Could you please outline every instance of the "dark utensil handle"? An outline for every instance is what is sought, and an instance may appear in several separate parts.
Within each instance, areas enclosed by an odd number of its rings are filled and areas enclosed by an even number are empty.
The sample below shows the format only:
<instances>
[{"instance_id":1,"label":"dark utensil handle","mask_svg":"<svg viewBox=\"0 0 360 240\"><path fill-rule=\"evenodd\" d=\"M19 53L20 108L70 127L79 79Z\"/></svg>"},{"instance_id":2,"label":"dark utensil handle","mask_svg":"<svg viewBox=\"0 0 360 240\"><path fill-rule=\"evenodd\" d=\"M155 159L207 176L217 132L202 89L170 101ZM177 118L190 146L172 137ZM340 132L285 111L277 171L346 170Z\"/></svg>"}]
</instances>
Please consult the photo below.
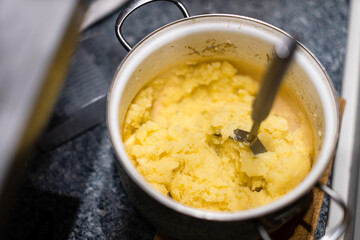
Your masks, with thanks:
<instances>
[{"instance_id":1,"label":"dark utensil handle","mask_svg":"<svg viewBox=\"0 0 360 240\"><path fill-rule=\"evenodd\" d=\"M275 55L265 75L261 84L261 87L257 95L253 105L252 118L254 122L261 122L266 119L271 109L276 95L281 84L282 80L291 61L293 55L295 51L297 45L297 41L290 37L280 45L275 48Z\"/></svg>"},{"instance_id":2,"label":"dark utensil handle","mask_svg":"<svg viewBox=\"0 0 360 240\"><path fill-rule=\"evenodd\" d=\"M349 225L351 220L351 216L350 211L346 204L340 195L335 191L329 187L319 182L316 185L316 187L323 191L333 200L341 207L344 213L341 222L332 229L329 230L327 234L322 237L321 240L335 240L341 237L344 232ZM263 240L271 240L271 238L262 224L259 224L257 228L258 231L260 236Z\"/></svg>"},{"instance_id":3,"label":"dark utensil handle","mask_svg":"<svg viewBox=\"0 0 360 240\"><path fill-rule=\"evenodd\" d=\"M130 45L126 40L123 35L121 30L124 22L129 15L138 8L149 3L159 1L167 1L175 4L181 11L184 16L185 17L189 17L190 15L188 11L184 5L180 0L133 0L128 3L120 13L116 21L115 25L115 29L116 35L118 39L122 45L126 50L131 51L132 47Z\"/></svg>"}]
</instances>

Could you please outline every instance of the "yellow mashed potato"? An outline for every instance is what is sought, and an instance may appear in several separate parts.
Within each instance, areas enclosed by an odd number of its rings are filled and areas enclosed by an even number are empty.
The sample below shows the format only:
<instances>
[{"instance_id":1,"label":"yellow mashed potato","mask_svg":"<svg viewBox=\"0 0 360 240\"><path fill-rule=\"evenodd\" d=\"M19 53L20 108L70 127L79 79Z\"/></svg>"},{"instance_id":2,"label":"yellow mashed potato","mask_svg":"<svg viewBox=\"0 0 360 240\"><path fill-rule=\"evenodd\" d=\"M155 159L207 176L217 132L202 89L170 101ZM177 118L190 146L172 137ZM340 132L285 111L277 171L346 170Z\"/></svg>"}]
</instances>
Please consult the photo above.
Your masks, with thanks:
<instances>
[{"instance_id":1,"label":"yellow mashed potato","mask_svg":"<svg viewBox=\"0 0 360 240\"><path fill-rule=\"evenodd\" d=\"M138 170L154 188L180 202L198 208L219 211L234 211L252 208L267 204L286 194L301 182L310 170L312 162L312 150L311 141L307 141L306 124L298 124L304 120L299 117L294 120L297 124L291 124L285 116L292 116L290 107L281 107L277 113L274 109L267 119L263 122L259 131L259 138L269 152L254 155L247 144L230 139L234 136L233 130L237 128L249 131L252 123L251 116L252 104L258 89L258 83L249 77L238 74L236 68L225 60L193 64L186 64L170 71L154 79L139 92L128 109L123 126L122 136L128 154Z\"/></svg>"}]
</instances>

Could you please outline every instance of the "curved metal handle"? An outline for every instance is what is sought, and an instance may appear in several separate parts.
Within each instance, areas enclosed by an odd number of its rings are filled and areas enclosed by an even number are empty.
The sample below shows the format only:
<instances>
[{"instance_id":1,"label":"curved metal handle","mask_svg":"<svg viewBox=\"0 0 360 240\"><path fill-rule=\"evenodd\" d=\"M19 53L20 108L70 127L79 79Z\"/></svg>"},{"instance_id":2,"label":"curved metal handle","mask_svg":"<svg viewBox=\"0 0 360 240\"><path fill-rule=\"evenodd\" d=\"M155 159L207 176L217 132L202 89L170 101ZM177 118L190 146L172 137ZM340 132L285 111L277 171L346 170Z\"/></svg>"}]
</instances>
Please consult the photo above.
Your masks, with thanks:
<instances>
[{"instance_id":1,"label":"curved metal handle","mask_svg":"<svg viewBox=\"0 0 360 240\"><path fill-rule=\"evenodd\" d=\"M257 229L260 235L263 240L271 240L271 238L265 228L262 224L259 224L257 227Z\"/></svg>"},{"instance_id":2,"label":"curved metal handle","mask_svg":"<svg viewBox=\"0 0 360 240\"><path fill-rule=\"evenodd\" d=\"M342 221L336 226L333 229L329 230L327 234L320 239L322 240L335 240L339 238L345 231L350 222L351 217L349 209L347 207L345 202L344 202L339 194L329 187L319 182L316 185L316 187L323 191L328 195L343 209L344 213ZM265 228L262 224L258 224L257 229L261 238L264 240L271 240L271 238Z\"/></svg>"},{"instance_id":3,"label":"curved metal handle","mask_svg":"<svg viewBox=\"0 0 360 240\"><path fill-rule=\"evenodd\" d=\"M324 240L335 240L339 238L345 231L347 227L350 223L351 217L350 212L348 208L340 195L335 191L329 187L321 183L316 183L316 187L323 191L328 195L341 207L344 212L342 221L336 226L333 229L329 230L327 234L320 239Z\"/></svg>"},{"instance_id":4,"label":"curved metal handle","mask_svg":"<svg viewBox=\"0 0 360 240\"><path fill-rule=\"evenodd\" d=\"M118 39L122 45L126 50L131 51L132 47L130 45L125 39L122 33L121 29L124 22L129 15L138 8L149 3L157 1L167 1L175 4L181 11L184 16L185 17L189 17L190 15L188 11L181 1L179 0L134 0L130 2L129 2L120 13L116 21L115 25L115 29L116 35Z\"/></svg>"}]
</instances>

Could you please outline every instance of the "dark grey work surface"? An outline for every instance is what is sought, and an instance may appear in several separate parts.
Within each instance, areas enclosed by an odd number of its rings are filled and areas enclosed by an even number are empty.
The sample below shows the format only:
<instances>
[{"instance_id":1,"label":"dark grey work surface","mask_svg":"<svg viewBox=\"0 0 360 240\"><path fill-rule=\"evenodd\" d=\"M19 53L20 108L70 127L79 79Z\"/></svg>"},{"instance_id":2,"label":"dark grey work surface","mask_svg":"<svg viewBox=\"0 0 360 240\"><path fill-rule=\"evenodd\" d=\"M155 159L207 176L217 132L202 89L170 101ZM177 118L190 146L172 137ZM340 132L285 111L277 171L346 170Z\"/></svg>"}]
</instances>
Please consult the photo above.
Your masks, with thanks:
<instances>
[{"instance_id":1,"label":"dark grey work surface","mask_svg":"<svg viewBox=\"0 0 360 240\"><path fill-rule=\"evenodd\" d=\"M104 123L69 141L51 151L36 150L27 170L22 187L13 208L14 212L9 220L8 239L153 239L156 229L143 219L130 203L124 192L116 167L115 158L105 124ZM257 0L227 1L223 0L201 1L184 0L192 15L217 12L244 15L264 20L291 33L300 32L300 41L316 55L326 68L338 92L341 90L341 80L343 71L349 3L345 0L271 0L263 1ZM78 49L73 57L82 59L78 55L88 56L84 59L95 68L101 82L105 85L110 83L117 67L126 52L118 42L114 33L114 25L116 13L81 34ZM126 21L124 31L130 43L134 43L150 32L163 24L181 17L177 8L168 3L158 2L140 9ZM76 111L76 106L88 96L80 98L81 93L65 86L62 96L69 96L70 102L60 100L55 110L52 122L61 121L70 113ZM324 234L327 212L328 200L325 199L315 238ZM99 87L97 94L105 90Z\"/></svg>"}]
</instances>

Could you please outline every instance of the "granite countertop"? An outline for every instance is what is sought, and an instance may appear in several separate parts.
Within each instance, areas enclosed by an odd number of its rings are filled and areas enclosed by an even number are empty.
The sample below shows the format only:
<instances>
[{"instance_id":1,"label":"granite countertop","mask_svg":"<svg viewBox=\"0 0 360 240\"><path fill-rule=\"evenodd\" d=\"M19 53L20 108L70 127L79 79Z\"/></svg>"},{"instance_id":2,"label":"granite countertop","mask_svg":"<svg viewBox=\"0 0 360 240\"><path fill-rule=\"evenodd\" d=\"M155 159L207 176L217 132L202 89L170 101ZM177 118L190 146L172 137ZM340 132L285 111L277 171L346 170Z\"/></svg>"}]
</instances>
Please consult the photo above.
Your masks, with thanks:
<instances>
[{"instance_id":1,"label":"granite countertop","mask_svg":"<svg viewBox=\"0 0 360 240\"><path fill-rule=\"evenodd\" d=\"M13 213L9 220L8 239L153 239L156 229L145 220L134 208L129 201L122 186L116 166L116 158L112 149L105 122L50 151L45 151L37 148L28 164L25 176L13 207ZM208 13L226 13L250 16L270 23L291 33L300 33L300 41L314 53L327 70L336 90L340 93L345 51L349 2L345 0L273 0L269 1L251 0L214 0L210 1L194 0L182 0L193 15ZM114 25L117 14L115 13L84 32L80 36L79 43L74 58L84 52L106 86L109 85L120 61L127 53L119 43L114 33ZM166 2L157 2L140 9L130 16L125 24L124 32L129 42L133 44L153 30L166 23L181 18L181 14L176 7ZM328 208L328 199L325 198L316 234L316 239L324 234ZM59 101L54 112L54 116L64 110L63 102ZM65 87L61 95L71 94L69 88Z\"/></svg>"}]
</instances>

